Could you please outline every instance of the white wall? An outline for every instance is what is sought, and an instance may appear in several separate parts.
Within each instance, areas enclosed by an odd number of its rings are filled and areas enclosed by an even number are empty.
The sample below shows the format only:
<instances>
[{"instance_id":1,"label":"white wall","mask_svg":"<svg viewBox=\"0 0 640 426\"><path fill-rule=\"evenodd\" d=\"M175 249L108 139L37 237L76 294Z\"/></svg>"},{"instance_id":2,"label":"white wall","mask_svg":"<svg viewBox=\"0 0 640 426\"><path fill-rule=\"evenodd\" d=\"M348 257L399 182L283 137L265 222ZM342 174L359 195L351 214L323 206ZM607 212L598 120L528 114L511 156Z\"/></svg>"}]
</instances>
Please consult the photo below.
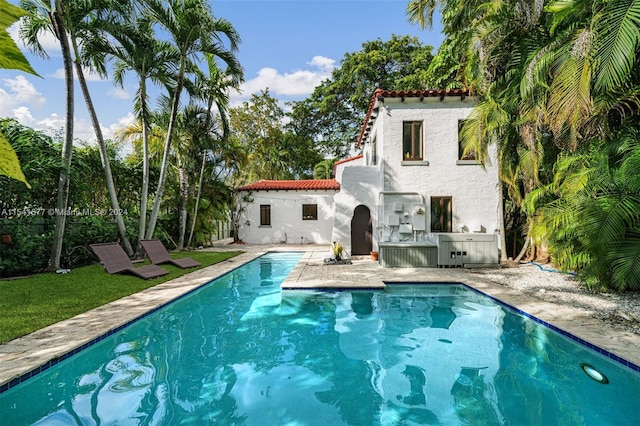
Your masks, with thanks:
<instances>
[{"instance_id":1,"label":"white wall","mask_svg":"<svg viewBox=\"0 0 640 426\"><path fill-rule=\"evenodd\" d=\"M416 192L424 199L426 207L426 226L428 232L430 223L430 197L435 196L451 196L453 207L453 232L460 232L463 225L471 232L484 228L489 234L499 229L498 212L499 199L498 188L497 153L495 145L490 147L490 161L483 167L466 161L458 162L458 120L467 118L476 103L470 98L461 101L459 97L447 97L442 101L438 98L426 98L420 103L415 99L403 103L386 101L380 108L380 113L373 129L378 132L378 146L384 153L384 186L382 190L390 194L384 196L383 222L389 214L394 214L392 206L399 202L408 205L419 202L419 197L412 195L392 195L391 192ZM422 162L402 161L402 121L423 121L424 141Z\"/></svg>"},{"instance_id":2,"label":"white wall","mask_svg":"<svg viewBox=\"0 0 640 426\"><path fill-rule=\"evenodd\" d=\"M323 244L330 244L334 219L334 195L338 192L333 190L319 191L280 191L254 191L251 195L254 201L248 205L240 217L239 239L250 244L308 243ZM302 220L302 204L318 204L318 220ZM271 226L260 226L260 204L271 204Z\"/></svg>"},{"instance_id":3,"label":"white wall","mask_svg":"<svg viewBox=\"0 0 640 426\"><path fill-rule=\"evenodd\" d=\"M364 205L369 208L375 231L377 220L378 193L381 186L381 170L379 166L372 166L354 165L350 161L341 173L341 191L335 195L335 203L332 241L339 241L343 243L347 252L351 253L351 222L355 208L360 205Z\"/></svg>"},{"instance_id":4,"label":"white wall","mask_svg":"<svg viewBox=\"0 0 640 426\"><path fill-rule=\"evenodd\" d=\"M368 136L363 142L363 163L375 157L372 151L376 140L378 167L382 174L379 190L382 194L377 201L377 215L381 217L379 222L374 222L374 238L383 241L412 241L413 239L435 241L434 235L430 234L430 201L433 196L452 196L453 216L453 232L478 231L493 233L499 228L498 213L499 200L498 187L497 150L494 145L489 148L489 160L483 167L472 161L458 161L458 120L467 118L475 106L475 99L468 97L462 99L458 96L445 96L442 100L438 97L425 97L422 102L417 98L406 98L404 102L397 98L385 98L384 102L377 105L379 111ZM423 161L404 161L402 149L403 121L421 121L423 125ZM399 234L399 226L389 227L389 215L398 215L403 222L421 221L426 230L415 234ZM415 205L425 205L425 214L420 217L414 215ZM394 211L396 204L402 204L403 208L400 212Z\"/></svg>"}]
</instances>

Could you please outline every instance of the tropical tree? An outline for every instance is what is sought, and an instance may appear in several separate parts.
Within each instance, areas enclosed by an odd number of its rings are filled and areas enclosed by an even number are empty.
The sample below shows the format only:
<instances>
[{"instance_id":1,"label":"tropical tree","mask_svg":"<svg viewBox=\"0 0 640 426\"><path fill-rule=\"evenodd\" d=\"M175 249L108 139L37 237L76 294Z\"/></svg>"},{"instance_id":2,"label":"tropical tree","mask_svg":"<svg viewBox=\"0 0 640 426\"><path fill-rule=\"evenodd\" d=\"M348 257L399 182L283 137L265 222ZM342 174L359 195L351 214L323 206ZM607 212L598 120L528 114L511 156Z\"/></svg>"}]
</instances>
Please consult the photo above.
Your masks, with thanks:
<instances>
[{"instance_id":1,"label":"tropical tree","mask_svg":"<svg viewBox=\"0 0 640 426\"><path fill-rule=\"evenodd\" d=\"M4 211L11 208L22 209L37 209L44 212L56 203L56 191L60 169L60 147L55 145L51 138L40 131L36 131L21 124L16 119L0 119L0 131L6 138L16 156L21 161L25 179L29 181L33 189L29 189L21 182L5 176L0 176L0 209Z\"/></svg>"},{"instance_id":2,"label":"tropical tree","mask_svg":"<svg viewBox=\"0 0 640 426\"><path fill-rule=\"evenodd\" d=\"M575 164L603 164L588 145L595 144L600 150L615 143L608 135L622 135L637 127L639 92L640 1L634 0L599 1L591 3L556 1L544 6L543 2L519 1L491 3L469 3L414 0L409 3L408 14L416 22L429 22L436 8L441 8L445 32L450 40L446 48L456 47L455 52L445 51L440 63L447 63L452 57L460 58L457 75L464 75L469 88L478 91L481 100L464 127L468 146L481 154L492 142L499 146L501 178L514 205L526 212L528 230L538 229L536 235L551 235L538 231L541 223L558 232L556 222L538 220L547 204L578 207L567 199L569 192L549 189L569 176L571 182L592 168L581 168L576 174L567 172L566 164L572 164L571 171L577 170ZM611 271L612 264L632 261L633 257L606 258L599 255L595 244L577 244L574 256L559 255L562 241L573 243L578 240L568 237L569 232L560 232L546 241L535 239L541 244L551 243L550 251L561 265L581 268L586 275L610 282L609 278L580 262L564 262L566 258L600 259L609 266L601 270ZM590 191L605 204L610 202L598 182L593 187L582 186L580 191ZM616 223L629 227L634 221L629 209L621 209L620 216L628 215ZM468 36L456 32L462 22L469 27ZM579 206L577 215L587 218L589 212ZM621 158L631 154L630 150L617 153ZM582 160L573 161L574 155ZM573 222L581 223L576 216Z\"/></svg>"},{"instance_id":3,"label":"tropical tree","mask_svg":"<svg viewBox=\"0 0 640 426\"><path fill-rule=\"evenodd\" d=\"M112 0L98 0L90 2L72 2L67 5L67 28L73 50L75 70L95 134L100 156L111 207L118 229L122 245L129 256L133 256L133 249L128 237L126 228L118 199L106 145L92 99L87 85L83 66L91 66L91 70L101 76L106 76L105 64L102 56L95 49L95 40L104 40L106 33L105 28L113 28L113 22L119 20L119 16L128 16L133 10L128 1ZM82 48L80 42L87 43L88 47Z\"/></svg>"},{"instance_id":4,"label":"tropical tree","mask_svg":"<svg viewBox=\"0 0 640 426\"><path fill-rule=\"evenodd\" d=\"M209 148L212 134L216 131L207 125L215 124L207 119L208 115L206 109L191 103L179 113L176 125L177 144L175 146L176 168L179 187L178 222L178 230L177 249L181 251L184 247L187 223L187 207L192 189L190 182L192 182L191 177L197 173L194 166L199 166L200 176L203 176L206 163L206 156L203 156L202 164L190 161L193 158L200 158L201 154Z\"/></svg>"},{"instance_id":5,"label":"tropical tree","mask_svg":"<svg viewBox=\"0 0 640 426\"><path fill-rule=\"evenodd\" d=\"M33 69L29 63L8 33L7 28L17 21L20 17L26 15L25 11L17 7L6 2L6 0L0 0L0 6L4 12L0 19L0 69L17 69L34 75L38 75ZM0 131L0 175L8 176L12 178L23 182L30 187L22 171L17 155L1 131Z\"/></svg>"},{"instance_id":6,"label":"tropical tree","mask_svg":"<svg viewBox=\"0 0 640 426\"><path fill-rule=\"evenodd\" d=\"M196 81L196 86L199 90L199 97L206 102L206 118L204 124L204 129L212 129L205 134L208 142L202 150L202 159L197 188L197 192L192 213L190 230L187 242L187 247L191 247L194 232L197 220L207 162L210 156L221 158L221 146L228 138L230 129L228 116L229 98L229 90L238 89L242 76L222 72L215 61L215 57L210 54L204 54L208 73L201 73ZM215 104L218 114L219 120L215 120L213 116L213 108ZM211 127L219 121L221 126ZM218 170L224 169L219 165Z\"/></svg>"},{"instance_id":7,"label":"tropical tree","mask_svg":"<svg viewBox=\"0 0 640 426\"><path fill-rule=\"evenodd\" d=\"M331 77L317 86L311 96L305 100L293 103L293 112L299 127L297 134L311 139L319 146L323 155L340 158L344 158L357 138L372 94L376 88L406 90L425 89L427 78L426 71L432 59L432 46L424 45L415 37L393 35L389 41L376 40L363 43L361 51L345 54L339 67L333 70Z\"/></svg>"},{"instance_id":8,"label":"tropical tree","mask_svg":"<svg viewBox=\"0 0 640 426\"><path fill-rule=\"evenodd\" d=\"M171 62L170 47L168 42L156 39L153 30L153 23L149 16L143 15L134 15L129 19L108 23L106 30L110 37L111 43L106 43L104 38L93 39L93 44L89 49L97 54L114 59L113 80L115 84L123 86L125 75L130 71L136 74L138 83L134 109L137 115L141 128L142 156L142 182L140 196L138 235L138 240L144 239L147 220L147 211L150 177L150 155L149 140L150 112L148 104L148 81L158 84L167 84L170 80Z\"/></svg>"},{"instance_id":9,"label":"tropical tree","mask_svg":"<svg viewBox=\"0 0 640 426\"><path fill-rule=\"evenodd\" d=\"M250 100L245 102L240 106L229 109L232 134L232 138L245 148L248 159L246 167L240 171L240 175L234 179L239 182L247 182L262 179L291 179L293 175L290 165L294 160L285 146L286 141L284 127L285 113L279 105L277 100L270 95L268 89L252 95Z\"/></svg>"},{"instance_id":10,"label":"tropical tree","mask_svg":"<svg viewBox=\"0 0 640 426\"><path fill-rule=\"evenodd\" d=\"M564 269L578 271L578 276L594 289L609 287L619 290L640 290L640 187L640 127L636 118L636 125L624 127L605 140L595 141L574 153L565 152L558 159L554 182L536 191L527 200L536 212L531 237L550 242L550 250L555 262Z\"/></svg>"},{"instance_id":11,"label":"tropical tree","mask_svg":"<svg viewBox=\"0 0 640 426\"><path fill-rule=\"evenodd\" d=\"M336 161L336 159L325 159L315 165L314 170L314 176L313 174L314 179L329 179L333 177L334 168L334 164Z\"/></svg>"},{"instance_id":12,"label":"tropical tree","mask_svg":"<svg viewBox=\"0 0 640 426\"><path fill-rule=\"evenodd\" d=\"M65 136L61 154L62 161L57 191L55 226L54 235L48 269L55 270L60 268L60 262L66 218L66 212L69 193L69 173L72 161L73 145L74 103L73 64L65 23L66 9L61 0L56 0L51 4L28 0L22 0L20 6L28 12L21 24L20 31L21 37L33 52L43 57L49 57L41 45L38 39L40 32L45 31L51 32L59 42L61 47L65 77L66 97L65 101L66 109L66 115Z\"/></svg>"},{"instance_id":13,"label":"tropical tree","mask_svg":"<svg viewBox=\"0 0 640 426\"><path fill-rule=\"evenodd\" d=\"M191 60L205 53L211 54L223 61L234 75L242 75L241 67L232 52L236 50L240 39L230 22L220 18L214 18L209 6L204 0L188 0L184 1L172 0L167 2L156 0L145 0L145 4L149 9L150 15L166 30L171 42L171 49L177 65L177 71L175 77L175 85L170 87L170 95L172 99L171 111L166 139L164 146L164 153L153 207L146 232L146 238L152 238L159 212L165 183L172 140L181 97L185 81L185 77L194 66ZM230 49L225 48L225 43L229 44Z\"/></svg>"}]
</instances>

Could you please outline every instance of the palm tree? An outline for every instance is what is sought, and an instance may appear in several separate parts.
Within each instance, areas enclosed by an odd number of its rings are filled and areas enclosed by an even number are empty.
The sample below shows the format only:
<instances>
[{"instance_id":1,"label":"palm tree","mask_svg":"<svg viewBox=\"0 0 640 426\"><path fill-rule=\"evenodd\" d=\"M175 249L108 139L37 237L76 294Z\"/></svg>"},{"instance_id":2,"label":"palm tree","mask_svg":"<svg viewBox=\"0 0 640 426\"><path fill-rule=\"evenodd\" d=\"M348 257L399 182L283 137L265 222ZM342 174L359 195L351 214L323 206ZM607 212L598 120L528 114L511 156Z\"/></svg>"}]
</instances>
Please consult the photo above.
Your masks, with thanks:
<instances>
[{"instance_id":1,"label":"palm tree","mask_svg":"<svg viewBox=\"0 0 640 426\"><path fill-rule=\"evenodd\" d=\"M612 183L596 180L593 186L579 188L586 193L551 190L559 182L573 182L586 175L591 166L576 169L574 161L599 164L597 174L607 176L618 172L603 168L597 152L614 141L605 135L638 127L634 118L640 110L640 0L621 0L586 2L552 2L543 9L543 2L533 1L471 3L412 0L408 13L415 22L428 23L436 7L441 7L445 32L457 42L461 37L454 32L460 17L466 16L471 36L455 54L466 58L459 67L475 79L471 87L478 89L481 100L468 127L469 143L479 153L490 143L499 144L501 179L507 186L511 199L527 213L529 229L537 229L536 236L545 235L553 245L549 249L563 265L572 265L603 281L608 279L602 271L620 270L614 267L625 262L625 272L633 274L633 251L613 249L611 235L622 236L620 228L603 236L594 231L589 235L596 239L587 241L575 237L577 230L568 223L579 223L582 229L588 228L582 220L598 223L592 213L607 210L589 209L572 199L589 199L588 194L596 194L594 205L624 205L611 200ZM634 233L634 216L627 207L616 211L617 225L624 224L628 232ZM575 207L569 220L548 220L552 215L539 216L544 212L570 211L567 206ZM615 154L622 165L631 154L628 150ZM557 234L539 232L541 222ZM590 267L585 259L592 260L601 266ZM573 173L568 173L566 164L572 164ZM570 258L584 261L571 263L564 260ZM572 249L569 256L563 250L570 245ZM607 256L602 255L601 247L606 247ZM589 149L590 143L599 147L595 150ZM557 162L558 151L564 151ZM449 47L459 44L444 42ZM638 191L633 185L628 191Z\"/></svg>"},{"instance_id":2,"label":"palm tree","mask_svg":"<svg viewBox=\"0 0 640 426\"><path fill-rule=\"evenodd\" d=\"M182 250L184 246L184 242L186 233L187 217L187 207L190 191L189 178L193 171L193 167L189 160L192 158L198 158L200 154L205 148L210 138L211 129L205 126L207 122L207 113L204 108L193 104L190 104L178 114L176 126L177 143L175 147L176 165L178 178L179 188L178 225L178 234L177 249ZM204 168L206 156L203 156L203 161L200 169L202 174Z\"/></svg>"},{"instance_id":3,"label":"palm tree","mask_svg":"<svg viewBox=\"0 0 640 426\"><path fill-rule=\"evenodd\" d=\"M201 90L201 96L206 102L206 119L204 125L205 130L211 128L208 139L210 143L209 149L202 149L202 159L197 189L196 197L193 210L189 235L187 242L187 247L191 247L191 244L195 227L202 190L205 168L210 150L214 157L219 146L227 140L229 133L229 121L228 116L229 94L230 89L238 89L243 76L226 73L222 73L217 64L213 55L205 53L204 57L208 67L208 75L201 74L199 83L197 80L196 86ZM211 127L214 121L212 117L214 104L215 102L222 127L222 135Z\"/></svg>"},{"instance_id":4,"label":"palm tree","mask_svg":"<svg viewBox=\"0 0 640 426\"><path fill-rule=\"evenodd\" d=\"M51 270L59 269L66 218L65 212L67 208L69 189L69 171L71 166L73 142L74 105L73 64L65 24L65 8L61 0L57 0L52 4L36 1L27 0L21 2L21 7L30 13L24 19L20 28L20 35L30 49L35 53L43 57L49 57L38 40L38 36L41 31L49 31L54 34L60 44L62 53L65 77L66 95L66 116L65 137L63 142L61 155L62 161L57 192L55 226L52 249L48 267Z\"/></svg>"},{"instance_id":5,"label":"palm tree","mask_svg":"<svg viewBox=\"0 0 640 426\"><path fill-rule=\"evenodd\" d=\"M532 235L537 238L549 240L555 261L562 269L578 271L578 275L592 288L610 287L623 291L640 289L640 220L637 213L640 209L640 175L637 171L640 167L640 137L639 122L635 118L633 125L624 127L606 139L594 142L577 153L562 153L556 166L556 178L554 182L536 191L527 201L537 206ZM539 204L539 198L551 200Z\"/></svg>"},{"instance_id":6,"label":"palm tree","mask_svg":"<svg viewBox=\"0 0 640 426\"><path fill-rule=\"evenodd\" d=\"M336 161L336 159L325 159L315 165L314 170L314 179L329 179L333 177L334 164Z\"/></svg>"},{"instance_id":7,"label":"palm tree","mask_svg":"<svg viewBox=\"0 0 640 426\"><path fill-rule=\"evenodd\" d=\"M182 91L184 86L185 76L193 66L190 60L200 54L209 53L224 61L233 74L241 75L242 71L232 51L236 50L239 42L239 37L232 25L224 19L214 18L208 4L202 0L171 0L164 2L157 0L145 0L150 13L166 30L171 40L171 44L177 67L175 86L171 88L172 105L162 164L152 212L146 232L146 238L152 238L159 212L165 183L172 139ZM223 37L229 42L231 51L225 48Z\"/></svg>"},{"instance_id":8,"label":"palm tree","mask_svg":"<svg viewBox=\"0 0 640 426\"><path fill-rule=\"evenodd\" d=\"M138 235L139 240L145 238L149 184L149 159L150 155L149 144L149 138L150 114L148 104L147 83L149 79L155 83L167 83L169 79L171 62L168 52L170 51L168 42L155 39L151 21L148 16L137 16L113 26L108 27L107 31L115 43L98 45L93 51L98 51L110 58L115 58L113 80L115 84L123 85L125 74L130 70L137 75L139 85L136 95L135 108L141 128L143 175L140 199L140 213Z\"/></svg>"},{"instance_id":9,"label":"palm tree","mask_svg":"<svg viewBox=\"0 0 640 426\"><path fill-rule=\"evenodd\" d=\"M121 211L111 169L110 162L101 128L86 81L84 74L83 65L92 65L91 69L102 76L106 75L104 60L94 48L96 40L102 40L105 35L104 27L113 27L113 22L117 20L119 15L127 16L132 10L128 2L103 0L88 2L72 2L66 7L69 12L67 28L73 49L75 69L96 137L99 150L110 202L123 247L129 256L133 256L133 250L129 241L123 217L119 212ZM82 50L79 44L79 40L87 43Z\"/></svg>"}]
</instances>

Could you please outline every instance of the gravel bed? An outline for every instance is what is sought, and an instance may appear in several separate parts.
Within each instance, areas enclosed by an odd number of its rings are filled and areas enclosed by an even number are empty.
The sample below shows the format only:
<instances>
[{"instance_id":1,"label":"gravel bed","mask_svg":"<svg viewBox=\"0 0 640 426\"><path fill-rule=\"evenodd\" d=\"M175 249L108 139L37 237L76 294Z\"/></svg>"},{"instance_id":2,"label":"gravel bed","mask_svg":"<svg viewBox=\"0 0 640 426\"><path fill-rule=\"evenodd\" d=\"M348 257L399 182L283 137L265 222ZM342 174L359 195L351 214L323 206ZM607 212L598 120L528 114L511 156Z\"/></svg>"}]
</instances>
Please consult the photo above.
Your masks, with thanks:
<instances>
[{"instance_id":1,"label":"gravel bed","mask_svg":"<svg viewBox=\"0 0 640 426\"><path fill-rule=\"evenodd\" d=\"M640 293L630 293L594 292L588 289L571 275L555 271L549 266L529 263L507 268L473 270L469 273L480 275L484 278L534 296L548 302L564 305L570 305L590 311L593 316L609 324L615 329L627 331L640 335Z\"/></svg>"}]
</instances>

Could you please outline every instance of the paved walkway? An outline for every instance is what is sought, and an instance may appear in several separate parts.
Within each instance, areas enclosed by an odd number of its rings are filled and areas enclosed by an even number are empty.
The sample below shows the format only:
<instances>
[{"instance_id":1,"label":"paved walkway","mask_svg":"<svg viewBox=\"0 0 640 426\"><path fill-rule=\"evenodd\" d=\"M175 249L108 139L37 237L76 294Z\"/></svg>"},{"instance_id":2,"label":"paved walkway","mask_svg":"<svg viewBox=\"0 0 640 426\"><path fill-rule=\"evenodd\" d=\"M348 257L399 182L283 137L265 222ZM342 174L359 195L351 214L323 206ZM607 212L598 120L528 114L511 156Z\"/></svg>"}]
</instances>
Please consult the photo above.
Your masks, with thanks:
<instances>
[{"instance_id":1,"label":"paved walkway","mask_svg":"<svg viewBox=\"0 0 640 426\"><path fill-rule=\"evenodd\" d=\"M329 256L329 246L301 245L269 246L226 246L213 248L217 250L245 250L243 254L215 265L210 266L58 323L0 346L0 387L61 358L91 343L100 336L110 333L146 313L269 251L305 251L303 257L281 286L286 289L359 288L384 288L385 283L430 281L435 282L463 282L500 300L640 366L640 337L632 333L619 331L592 317L585 311L568 306L561 306L539 300L473 274L473 270L428 268L384 268L367 257L355 257L350 265L325 265L323 260Z\"/></svg>"}]
</instances>

